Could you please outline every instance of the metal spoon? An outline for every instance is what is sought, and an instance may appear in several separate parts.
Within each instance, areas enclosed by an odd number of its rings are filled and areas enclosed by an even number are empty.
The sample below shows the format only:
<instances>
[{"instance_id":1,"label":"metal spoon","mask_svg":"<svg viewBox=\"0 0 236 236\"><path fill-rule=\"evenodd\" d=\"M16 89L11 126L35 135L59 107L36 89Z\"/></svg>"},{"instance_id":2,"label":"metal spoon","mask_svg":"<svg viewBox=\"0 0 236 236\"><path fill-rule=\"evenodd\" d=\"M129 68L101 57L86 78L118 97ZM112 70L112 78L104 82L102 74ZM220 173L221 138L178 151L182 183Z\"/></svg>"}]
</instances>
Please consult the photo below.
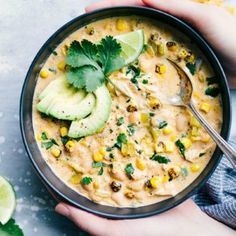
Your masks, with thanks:
<instances>
[{"instance_id":1,"label":"metal spoon","mask_svg":"<svg viewBox=\"0 0 236 236\"><path fill-rule=\"evenodd\" d=\"M193 86L191 81L189 77L183 69L175 62L169 59L168 60L174 67L177 71L178 74L180 78L180 92L179 96L171 100L171 104L178 106L183 106L189 109L196 118L205 129L221 150L226 156L233 166L235 169L236 167L236 150L235 150L218 134L200 114L195 107L192 100L192 96Z\"/></svg>"}]
</instances>

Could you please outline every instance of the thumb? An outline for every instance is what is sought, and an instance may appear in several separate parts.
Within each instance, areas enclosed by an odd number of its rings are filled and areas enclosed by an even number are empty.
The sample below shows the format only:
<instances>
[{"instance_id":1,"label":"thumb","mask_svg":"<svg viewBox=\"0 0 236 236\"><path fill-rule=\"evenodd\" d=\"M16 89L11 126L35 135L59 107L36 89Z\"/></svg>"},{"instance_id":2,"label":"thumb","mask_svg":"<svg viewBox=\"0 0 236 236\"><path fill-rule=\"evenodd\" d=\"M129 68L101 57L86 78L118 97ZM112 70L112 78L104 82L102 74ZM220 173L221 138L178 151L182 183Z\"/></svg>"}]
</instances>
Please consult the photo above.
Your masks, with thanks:
<instances>
[{"instance_id":1,"label":"thumb","mask_svg":"<svg viewBox=\"0 0 236 236\"><path fill-rule=\"evenodd\" d=\"M56 206L55 211L58 213L65 216L71 220L78 226L83 230L93 235L103 235L101 236L109 235L112 233L110 229L114 230L116 225L118 221L109 220L104 218L99 217L69 205L65 203L60 203ZM110 225L109 226L109 227L106 226Z\"/></svg>"},{"instance_id":2,"label":"thumb","mask_svg":"<svg viewBox=\"0 0 236 236\"><path fill-rule=\"evenodd\" d=\"M195 2L188 0L142 0L145 5L161 10L174 15L185 20L189 22L193 25L197 27L201 27L202 23L206 24L205 20L208 14L209 14L208 10L208 6L197 2Z\"/></svg>"}]
</instances>

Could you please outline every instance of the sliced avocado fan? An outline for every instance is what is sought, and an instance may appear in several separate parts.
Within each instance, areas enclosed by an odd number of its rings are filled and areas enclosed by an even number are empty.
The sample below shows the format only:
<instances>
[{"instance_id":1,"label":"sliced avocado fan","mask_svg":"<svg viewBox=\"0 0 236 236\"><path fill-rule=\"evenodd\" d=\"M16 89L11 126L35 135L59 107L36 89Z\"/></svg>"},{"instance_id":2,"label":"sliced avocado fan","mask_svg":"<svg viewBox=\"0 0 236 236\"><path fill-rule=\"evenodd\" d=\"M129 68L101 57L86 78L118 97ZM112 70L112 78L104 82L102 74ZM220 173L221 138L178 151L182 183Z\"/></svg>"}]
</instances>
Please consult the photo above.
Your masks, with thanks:
<instances>
[{"instance_id":1,"label":"sliced avocado fan","mask_svg":"<svg viewBox=\"0 0 236 236\"><path fill-rule=\"evenodd\" d=\"M94 107L95 103L95 96L91 93L86 94L85 90L80 89L76 89L69 85L64 77L55 80L50 83L42 92L39 96L40 102L36 105L37 110L47 115L49 115L58 119L65 120L77 120L81 119L85 117L91 113Z\"/></svg>"},{"instance_id":2,"label":"sliced avocado fan","mask_svg":"<svg viewBox=\"0 0 236 236\"><path fill-rule=\"evenodd\" d=\"M68 136L72 138L77 138L87 136L93 134L99 129L105 126L106 123L109 117L110 112L111 108L111 102L112 102L110 94L106 86L107 85L102 85L102 86L96 89L94 93L96 97L96 103L94 108L91 114L87 117L81 120L77 121L73 121L69 129Z\"/></svg>"}]
</instances>

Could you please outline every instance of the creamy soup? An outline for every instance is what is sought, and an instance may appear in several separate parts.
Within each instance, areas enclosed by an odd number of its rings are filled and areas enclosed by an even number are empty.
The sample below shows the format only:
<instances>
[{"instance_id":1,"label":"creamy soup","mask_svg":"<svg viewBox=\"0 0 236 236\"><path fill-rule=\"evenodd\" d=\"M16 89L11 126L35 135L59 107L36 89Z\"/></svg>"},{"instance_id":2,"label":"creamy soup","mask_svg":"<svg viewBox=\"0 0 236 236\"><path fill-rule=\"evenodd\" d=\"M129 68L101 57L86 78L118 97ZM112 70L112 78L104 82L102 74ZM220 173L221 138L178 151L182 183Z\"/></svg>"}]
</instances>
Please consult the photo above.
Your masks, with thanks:
<instances>
[{"instance_id":1,"label":"creamy soup","mask_svg":"<svg viewBox=\"0 0 236 236\"><path fill-rule=\"evenodd\" d=\"M193 98L196 107L213 128L220 132L222 120L222 113L220 97L214 74L204 57L187 38L175 30L160 23L133 16L129 17L111 18L98 21L79 29L67 37L46 60L37 79L33 105L33 117L34 131L42 156L57 176L75 191L93 201L101 204L122 207L136 207L155 203L174 196L191 184L204 169L211 157L215 149L215 144L198 122L185 108L171 105L168 100L179 92L179 77L173 66L168 62L167 57L175 60L190 76L194 87ZM67 137L71 122L46 115L38 111L37 106L40 100L40 94L51 82L63 77L63 79L68 68L66 59L71 42L86 39L97 44L101 39L109 35L114 36L142 29L144 33L145 42L142 51L136 60L120 69L109 74L110 82L103 82L111 95L111 109L105 124L92 134L77 138ZM68 102L66 98L60 102L63 107ZM106 112L101 109L100 113ZM54 98L49 96L49 100Z\"/></svg>"}]
</instances>

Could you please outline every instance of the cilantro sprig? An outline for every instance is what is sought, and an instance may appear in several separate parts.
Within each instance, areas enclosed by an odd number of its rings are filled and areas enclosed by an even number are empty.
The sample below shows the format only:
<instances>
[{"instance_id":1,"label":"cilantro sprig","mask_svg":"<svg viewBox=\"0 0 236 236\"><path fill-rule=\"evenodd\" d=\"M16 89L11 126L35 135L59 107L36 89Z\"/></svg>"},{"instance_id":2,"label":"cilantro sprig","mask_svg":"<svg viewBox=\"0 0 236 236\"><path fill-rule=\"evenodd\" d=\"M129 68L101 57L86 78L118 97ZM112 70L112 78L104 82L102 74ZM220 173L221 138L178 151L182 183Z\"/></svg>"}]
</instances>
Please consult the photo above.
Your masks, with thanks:
<instances>
[{"instance_id":1,"label":"cilantro sprig","mask_svg":"<svg viewBox=\"0 0 236 236\"><path fill-rule=\"evenodd\" d=\"M24 236L24 234L22 230L19 226L20 225L17 225L14 219L10 219L5 225L2 225L0 222L0 235L11 236Z\"/></svg>"},{"instance_id":2,"label":"cilantro sprig","mask_svg":"<svg viewBox=\"0 0 236 236\"><path fill-rule=\"evenodd\" d=\"M82 40L81 42L75 41L72 42L68 50L68 53L66 59L66 76L68 81L76 88L85 88L87 92L93 92L98 87L102 85L105 81L107 77L110 73L119 69L124 66L124 59L120 55L121 51L121 47L119 43L111 36L107 36L101 40L99 44L95 44L87 40Z\"/></svg>"}]
</instances>

